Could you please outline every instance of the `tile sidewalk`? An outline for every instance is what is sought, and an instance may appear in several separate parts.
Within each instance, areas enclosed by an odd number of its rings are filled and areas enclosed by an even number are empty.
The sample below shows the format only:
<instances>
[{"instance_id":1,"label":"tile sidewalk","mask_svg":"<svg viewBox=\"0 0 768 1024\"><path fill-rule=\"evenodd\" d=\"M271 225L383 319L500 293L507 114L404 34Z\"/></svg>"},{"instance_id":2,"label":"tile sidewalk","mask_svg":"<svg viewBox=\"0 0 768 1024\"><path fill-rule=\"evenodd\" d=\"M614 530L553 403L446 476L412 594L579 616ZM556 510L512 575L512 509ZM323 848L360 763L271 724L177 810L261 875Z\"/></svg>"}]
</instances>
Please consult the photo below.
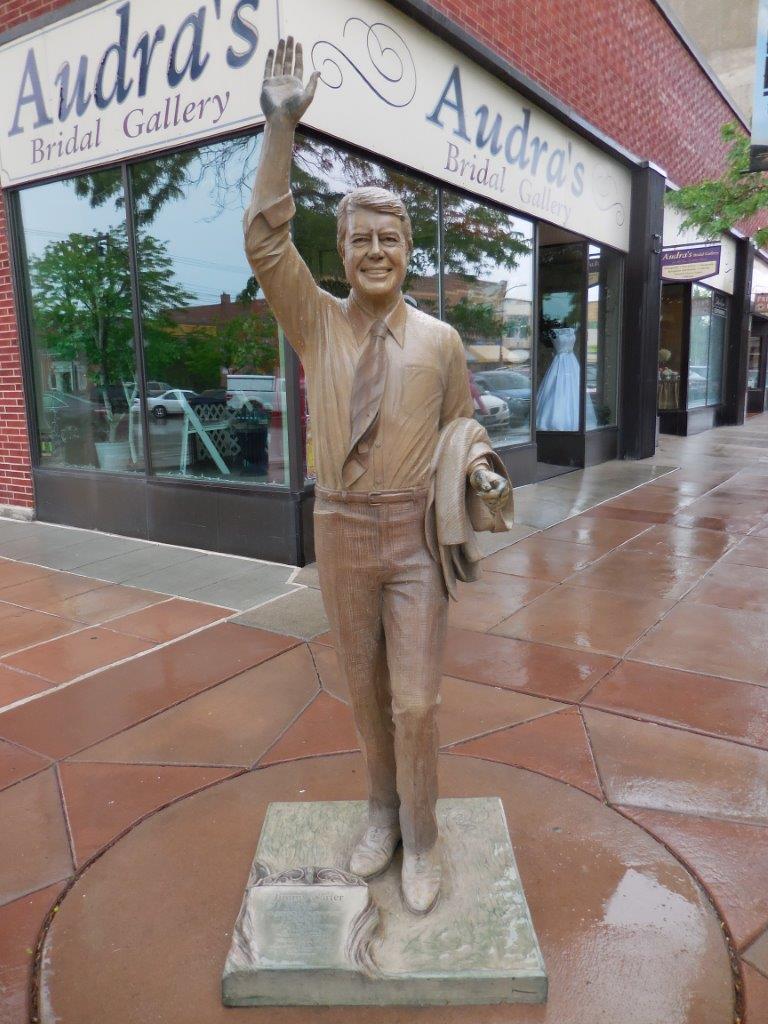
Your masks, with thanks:
<instances>
[{"instance_id":1,"label":"tile sidewalk","mask_svg":"<svg viewBox=\"0 0 768 1024\"><path fill-rule=\"evenodd\" d=\"M703 931L690 973L664 966L685 994L689 1024L762 1024L768 999L768 415L687 439L663 437L656 458L642 463L613 463L516 490L516 529L510 536L489 538L483 583L464 588L451 613L440 720L445 779L451 791L491 785L510 798L510 826L523 830L516 842L548 959L573 1005L563 1009L556 990L546 1011L477 1009L424 1018L448 1022L621 1020L621 1024L669 1024L661 1009L611 1011L620 981L579 984L579 948L588 946L622 893L623 960L642 962L670 919L690 931L696 913ZM0 521L0 1023L20 1024L28 1019L28 989L38 932L51 907L65 894L51 929L55 987L43 1020L97 1024L77 977L67 989L67 964L85 962L87 938L99 928L74 927L86 892L92 908L118 907L122 883L150 893L164 876L157 851L185 860L183 836L200 835L199 864L221 852L210 814L225 831L262 799L346 798L358 743L313 572L41 524ZM549 917L548 888L556 884L526 852L537 827L535 808L561 817L578 841L556 855L586 858L573 891L586 901L564 934ZM636 879L639 864L654 861L675 893L646 921L654 900ZM132 908L124 926L151 931L151 898ZM354 1020L317 1011L284 1012L279 1021ZM160 896L169 922L185 909L173 890ZM163 1017L155 966L145 964L148 986ZM725 939L733 950L736 973L730 974ZM613 945L603 942L603 955L612 963ZM406 1021L383 1012L371 1020ZM537 832L536 850L552 841ZM220 912L212 888L210 914Z\"/></svg>"}]
</instances>

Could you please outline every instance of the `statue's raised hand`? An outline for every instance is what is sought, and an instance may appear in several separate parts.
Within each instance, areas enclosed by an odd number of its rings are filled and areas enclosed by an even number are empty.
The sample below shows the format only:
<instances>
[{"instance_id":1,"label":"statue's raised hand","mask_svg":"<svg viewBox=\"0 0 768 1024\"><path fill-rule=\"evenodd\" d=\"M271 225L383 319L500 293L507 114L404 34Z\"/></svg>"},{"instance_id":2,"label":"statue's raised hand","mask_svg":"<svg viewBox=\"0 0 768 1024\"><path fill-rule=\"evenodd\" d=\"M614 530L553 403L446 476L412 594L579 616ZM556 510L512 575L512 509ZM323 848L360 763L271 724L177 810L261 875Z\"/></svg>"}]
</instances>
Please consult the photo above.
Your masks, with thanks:
<instances>
[{"instance_id":1,"label":"statue's raised hand","mask_svg":"<svg viewBox=\"0 0 768 1024\"><path fill-rule=\"evenodd\" d=\"M315 71L310 77L305 88L303 81L303 57L301 44L294 45L293 37L289 36L286 40L280 39L276 51L270 49L267 56L261 95L261 107L268 122L282 121L296 126L313 99L320 74Z\"/></svg>"}]
</instances>

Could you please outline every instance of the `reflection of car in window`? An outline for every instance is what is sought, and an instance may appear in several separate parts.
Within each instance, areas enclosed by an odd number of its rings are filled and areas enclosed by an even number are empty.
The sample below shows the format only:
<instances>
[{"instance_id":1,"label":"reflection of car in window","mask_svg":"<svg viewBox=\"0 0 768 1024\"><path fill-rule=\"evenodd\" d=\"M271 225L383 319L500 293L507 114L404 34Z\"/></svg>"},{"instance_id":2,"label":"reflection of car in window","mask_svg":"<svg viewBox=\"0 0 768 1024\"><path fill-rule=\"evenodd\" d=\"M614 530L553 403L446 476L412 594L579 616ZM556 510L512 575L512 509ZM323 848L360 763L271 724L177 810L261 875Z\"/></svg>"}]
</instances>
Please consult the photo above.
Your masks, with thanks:
<instances>
[{"instance_id":1,"label":"reflection of car in window","mask_svg":"<svg viewBox=\"0 0 768 1024\"><path fill-rule=\"evenodd\" d=\"M483 394L481 388L481 393L473 397L474 407L474 417L479 423L487 428L507 426L509 422L509 408L506 402L498 397L487 392Z\"/></svg>"},{"instance_id":2,"label":"reflection of car in window","mask_svg":"<svg viewBox=\"0 0 768 1024\"><path fill-rule=\"evenodd\" d=\"M148 411L157 419L164 419L170 415L181 415L183 410L178 397L179 393L185 397L188 401L196 396L196 391L182 389L170 389L158 396L147 396L146 400ZM134 409L139 409L139 399L135 398L133 404Z\"/></svg>"},{"instance_id":3,"label":"reflection of car in window","mask_svg":"<svg viewBox=\"0 0 768 1024\"><path fill-rule=\"evenodd\" d=\"M507 403L509 410L509 422L513 425L518 425L527 422L530 413L531 391L530 377L522 372L502 369L477 372L474 376L474 380L482 396L489 395L497 396Z\"/></svg>"}]
</instances>

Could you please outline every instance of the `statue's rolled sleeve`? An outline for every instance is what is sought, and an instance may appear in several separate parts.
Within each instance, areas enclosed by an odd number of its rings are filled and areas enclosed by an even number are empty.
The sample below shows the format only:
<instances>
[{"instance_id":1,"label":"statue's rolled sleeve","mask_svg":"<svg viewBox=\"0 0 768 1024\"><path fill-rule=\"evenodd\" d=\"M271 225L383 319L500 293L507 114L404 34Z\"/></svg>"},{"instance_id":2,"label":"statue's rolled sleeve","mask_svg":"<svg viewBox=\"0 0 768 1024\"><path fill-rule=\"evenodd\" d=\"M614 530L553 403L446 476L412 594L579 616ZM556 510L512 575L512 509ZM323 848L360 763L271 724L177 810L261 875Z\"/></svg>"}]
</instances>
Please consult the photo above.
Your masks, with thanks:
<instances>
[{"instance_id":1,"label":"statue's rolled sleeve","mask_svg":"<svg viewBox=\"0 0 768 1024\"><path fill-rule=\"evenodd\" d=\"M293 244L291 236L291 221L296 212L292 194L288 192L264 208L248 208L244 217L245 252L250 266L271 308L291 345L301 357L313 333L312 328L320 318L323 292L318 288L309 269Z\"/></svg>"}]
</instances>

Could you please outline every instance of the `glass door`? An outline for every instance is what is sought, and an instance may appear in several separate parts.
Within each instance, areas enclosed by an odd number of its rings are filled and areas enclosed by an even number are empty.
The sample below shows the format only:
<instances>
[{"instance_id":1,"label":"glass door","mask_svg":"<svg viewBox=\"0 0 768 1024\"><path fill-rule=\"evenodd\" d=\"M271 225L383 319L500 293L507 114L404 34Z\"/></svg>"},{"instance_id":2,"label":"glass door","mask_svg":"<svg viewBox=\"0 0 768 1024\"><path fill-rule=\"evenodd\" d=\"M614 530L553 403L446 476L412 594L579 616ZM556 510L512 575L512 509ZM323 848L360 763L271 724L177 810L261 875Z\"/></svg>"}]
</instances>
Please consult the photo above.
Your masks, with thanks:
<instances>
[{"instance_id":1,"label":"glass door","mask_svg":"<svg viewBox=\"0 0 768 1024\"><path fill-rule=\"evenodd\" d=\"M539 314L536 421L537 432L578 432L583 429L582 374L587 273L586 268L587 247L583 242L541 246L539 252Z\"/></svg>"}]
</instances>

